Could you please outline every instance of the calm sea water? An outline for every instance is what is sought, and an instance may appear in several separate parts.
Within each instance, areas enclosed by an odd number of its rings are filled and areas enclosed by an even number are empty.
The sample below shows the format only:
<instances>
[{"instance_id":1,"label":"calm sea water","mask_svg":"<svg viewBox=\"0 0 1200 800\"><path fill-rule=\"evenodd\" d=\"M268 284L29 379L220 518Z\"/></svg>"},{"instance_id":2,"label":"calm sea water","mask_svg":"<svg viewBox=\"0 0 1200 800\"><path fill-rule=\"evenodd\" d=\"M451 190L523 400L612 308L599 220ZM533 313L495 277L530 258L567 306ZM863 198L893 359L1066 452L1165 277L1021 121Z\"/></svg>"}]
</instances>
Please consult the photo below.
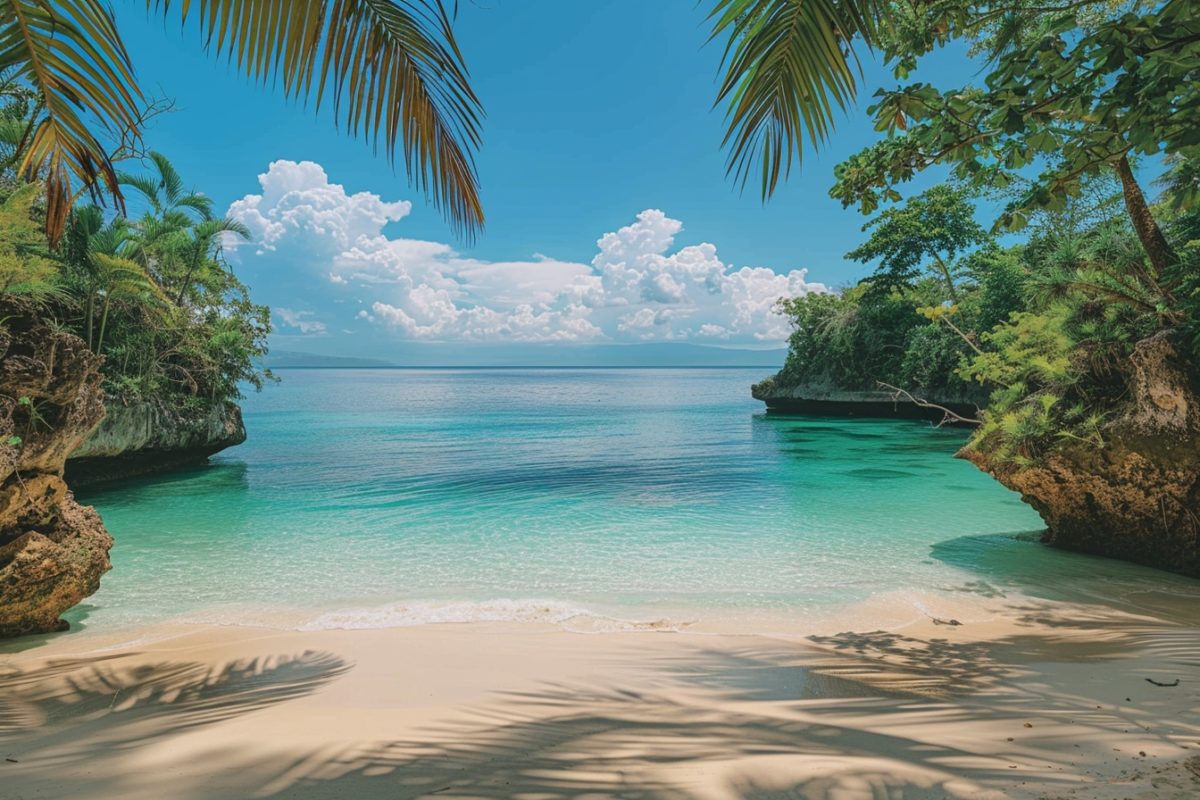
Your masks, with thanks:
<instances>
[{"instance_id":1,"label":"calm sea water","mask_svg":"<svg viewBox=\"0 0 1200 800\"><path fill-rule=\"evenodd\" d=\"M207 467L83 495L99 509L117 541L102 589L71 618L101 629L170 619L299 627L370 627L481 619L545 620L599 630L647 620L792 620L798 628L874 596L922 609L917 595L967 599L1016 592L1051 594L1072 581L1093 586L1100 595L1142 591L1173 579L1148 570L1049 550L1029 540L1041 521L1019 498L952 454L965 434L912 422L768 416L747 390L764 370L287 370L281 383L245 401L249 442L219 455Z\"/></svg>"}]
</instances>

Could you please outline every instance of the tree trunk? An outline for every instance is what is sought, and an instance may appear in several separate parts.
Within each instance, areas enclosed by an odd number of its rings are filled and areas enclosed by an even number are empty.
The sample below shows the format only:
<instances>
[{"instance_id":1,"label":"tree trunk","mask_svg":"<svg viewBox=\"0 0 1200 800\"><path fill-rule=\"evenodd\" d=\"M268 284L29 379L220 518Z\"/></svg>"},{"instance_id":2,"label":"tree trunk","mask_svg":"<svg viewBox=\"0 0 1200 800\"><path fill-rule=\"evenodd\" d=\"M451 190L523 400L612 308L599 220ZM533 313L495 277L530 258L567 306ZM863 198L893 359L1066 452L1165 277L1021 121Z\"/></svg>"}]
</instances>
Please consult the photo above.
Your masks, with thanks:
<instances>
[{"instance_id":1,"label":"tree trunk","mask_svg":"<svg viewBox=\"0 0 1200 800\"><path fill-rule=\"evenodd\" d=\"M1121 181L1125 205L1136 233L1152 265L1155 279L1160 279L1169 265L1176 260L1176 256L1153 216L1143 193L1133 174L1131 166L1125 154L1115 163L1114 167Z\"/></svg>"},{"instance_id":2,"label":"tree trunk","mask_svg":"<svg viewBox=\"0 0 1200 800\"><path fill-rule=\"evenodd\" d=\"M110 295L106 293L101 319L99 332L96 344L95 352L100 353L104 337L109 312L110 300Z\"/></svg>"},{"instance_id":3,"label":"tree trunk","mask_svg":"<svg viewBox=\"0 0 1200 800\"><path fill-rule=\"evenodd\" d=\"M950 295L951 301L956 304L959 300L949 267L937 252L933 252L933 256L937 263L939 270L942 274Z\"/></svg>"},{"instance_id":4,"label":"tree trunk","mask_svg":"<svg viewBox=\"0 0 1200 800\"><path fill-rule=\"evenodd\" d=\"M88 297L86 312L86 341L89 349L93 349L94 306L95 304L95 295L94 291L90 291Z\"/></svg>"}]
</instances>

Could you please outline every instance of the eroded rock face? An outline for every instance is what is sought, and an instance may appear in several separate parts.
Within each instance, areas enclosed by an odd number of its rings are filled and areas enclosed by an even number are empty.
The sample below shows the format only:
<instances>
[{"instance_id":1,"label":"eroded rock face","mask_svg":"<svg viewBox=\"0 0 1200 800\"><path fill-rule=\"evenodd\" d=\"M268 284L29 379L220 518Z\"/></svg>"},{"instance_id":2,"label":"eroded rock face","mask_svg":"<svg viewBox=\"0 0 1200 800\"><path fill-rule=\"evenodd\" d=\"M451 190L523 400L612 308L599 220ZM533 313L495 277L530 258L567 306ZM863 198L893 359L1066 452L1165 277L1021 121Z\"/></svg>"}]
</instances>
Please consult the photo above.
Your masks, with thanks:
<instances>
[{"instance_id":1,"label":"eroded rock face","mask_svg":"<svg viewBox=\"0 0 1200 800\"><path fill-rule=\"evenodd\" d=\"M180 408L153 401L126 404L111 400L106 405L107 412L102 423L70 456L65 470L72 485L78 487L160 472L200 462L216 452L245 442L246 432L240 409L235 403L215 402L193 408Z\"/></svg>"},{"instance_id":2,"label":"eroded rock face","mask_svg":"<svg viewBox=\"0 0 1200 800\"><path fill-rule=\"evenodd\" d=\"M1034 468L994 463L984 454L968 446L958 453L1018 493L1040 514L1048 526L1046 541L1063 547L1127 560L1200 577L1200 397L1178 364L1174 348L1164 333L1140 342L1135 350L1129 402L1123 413L1105 426L1102 433L1106 446L1079 445L1056 450Z\"/></svg>"},{"instance_id":3,"label":"eroded rock face","mask_svg":"<svg viewBox=\"0 0 1200 800\"><path fill-rule=\"evenodd\" d=\"M976 417L980 406L986 403L986 394L953 396L940 395L922 396L922 400L942 407L942 409L920 405L898 393L884 389L864 390L848 390L820 383L782 384L775 378L768 378L752 386L751 393L754 398L764 402L770 410L785 413L864 417L941 420L947 410L968 418Z\"/></svg>"},{"instance_id":4,"label":"eroded rock face","mask_svg":"<svg viewBox=\"0 0 1200 800\"><path fill-rule=\"evenodd\" d=\"M97 590L101 575L111 567L107 553L113 542L95 511L76 503L62 478L65 459L89 435L104 415L99 367L102 361L77 336L53 330L41 322L32 306L16 299L0 297L0 544L0 637L64 629L60 614Z\"/></svg>"}]
</instances>

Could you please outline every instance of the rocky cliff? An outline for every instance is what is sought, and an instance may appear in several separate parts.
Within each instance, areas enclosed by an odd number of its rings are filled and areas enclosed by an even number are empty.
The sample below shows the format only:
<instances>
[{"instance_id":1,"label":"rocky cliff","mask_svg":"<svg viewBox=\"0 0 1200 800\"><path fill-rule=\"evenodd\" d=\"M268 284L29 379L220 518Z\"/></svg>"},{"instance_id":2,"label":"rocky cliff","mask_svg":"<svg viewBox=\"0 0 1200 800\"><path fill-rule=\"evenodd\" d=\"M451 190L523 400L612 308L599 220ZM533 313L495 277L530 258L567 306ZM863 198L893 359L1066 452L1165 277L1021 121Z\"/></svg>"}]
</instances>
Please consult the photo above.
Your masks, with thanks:
<instances>
[{"instance_id":1,"label":"rocky cliff","mask_svg":"<svg viewBox=\"0 0 1200 800\"><path fill-rule=\"evenodd\" d=\"M1138 343L1134 353L1128 402L1102 429L1103 448L1084 444L1056 448L1032 466L995 462L971 444L958 453L1012 489L1041 514L1048 527L1046 541L1059 546L1119 558L1200 577L1200 397L1179 361L1166 332Z\"/></svg>"},{"instance_id":2,"label":"rocky cliff","mask_svg":"<svg viewBox=\"0 0 1200 800\"><path fill-rule=\"evenodd\" d=\"M105 420L71 455L67 465L67 474L73 485L80 486L166 470L203 460L216 452L245 441L246 433L239 406L232 403L219 402L195 408L179 408L160 402L140 402L127 404L109 400Z\"/></svg>"},{"instance_id":3,"label":"rocky cliff","mask_svg":"<svg viewBox=\"0 0 1200 800\"><path fill-rule=\"evenodd\" d=\"M764 402L770 410L788 413L845 416L942 420L946 413L942 409L921 405L893 391L883 389L867 391L846 390L824 384L808 383L787 385L773 378L768 378L752 387L752 396ZM920 398L971 419L977 414L978 406L987 398L938 396Z\"/></svg>"},{"instance_id":4,"label":"rocky cliff","mask_svg":"<svg viewBox=\"0 0 1200 800\"><path fill-rule=\"evenodd\" d=\"M104 416L99 357L91 353L80 338L46 327L29 304L0 296L0 637L64 629L60 614L97 590L101 575L111 567L108 554L113 541L94 510L76 503L62 477L66 458L84 441Z\"/></svg>"}]
</instances>

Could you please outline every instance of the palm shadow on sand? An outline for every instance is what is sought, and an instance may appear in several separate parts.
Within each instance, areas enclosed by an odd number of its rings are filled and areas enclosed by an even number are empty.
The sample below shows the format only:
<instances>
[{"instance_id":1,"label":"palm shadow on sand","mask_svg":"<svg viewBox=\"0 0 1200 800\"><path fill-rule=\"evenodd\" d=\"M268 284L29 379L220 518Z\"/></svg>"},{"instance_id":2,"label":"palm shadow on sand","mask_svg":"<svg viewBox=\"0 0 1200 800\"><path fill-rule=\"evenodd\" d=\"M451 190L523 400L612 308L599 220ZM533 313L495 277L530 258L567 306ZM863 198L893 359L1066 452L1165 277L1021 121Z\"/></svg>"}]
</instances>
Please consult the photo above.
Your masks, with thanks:
<instances>
[{"instance_id":1,"label":"palm shadow on sand","mask_svg":"<svg viewBox=\"0 0 1200 800\"><path fill-rule=\"evenodd\" d=\"M121 662L132 653L59 660L25 671L0 667L0 750L6 758L0 778L18 773L55 788L44 796L120 796L121 758L159 740L273 706L312 693L350 669L342 658L327 652L310 651L294 655L262 657L230 661L215 667L201 662L168 661L124 667ZM64 792L58 769L82 763L92 764L92 776L87 786Z\"/></svg>"}]
</instances>

